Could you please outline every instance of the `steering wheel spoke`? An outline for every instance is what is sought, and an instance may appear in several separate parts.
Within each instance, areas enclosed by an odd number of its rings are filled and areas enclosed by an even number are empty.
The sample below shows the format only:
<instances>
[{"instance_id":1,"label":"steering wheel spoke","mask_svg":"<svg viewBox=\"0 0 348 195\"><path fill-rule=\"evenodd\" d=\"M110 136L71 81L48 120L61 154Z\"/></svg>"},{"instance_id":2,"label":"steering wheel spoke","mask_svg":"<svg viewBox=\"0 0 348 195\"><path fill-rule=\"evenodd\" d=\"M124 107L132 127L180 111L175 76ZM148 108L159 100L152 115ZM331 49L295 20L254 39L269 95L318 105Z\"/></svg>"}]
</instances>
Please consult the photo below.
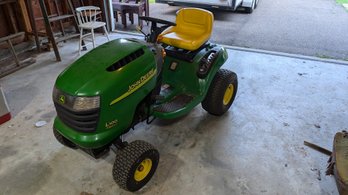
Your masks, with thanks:
<instances>
[{"instance_id":1,"label":"steering wheel spoke","mask_svg":"<svg viewBox=\"0 0 348 195\"><path fill-rule=\"evenodd\" d=\"M151 22L151 30L149 35L145 35L146 42L147 41L152 43L156 43L157 41L158 36L167 28L171 26L176 26L176 23L160 19L146 16L140 16L139 19L147 22ZM162 24L162 26L158 27L157 24Z\"/></svg>"},{"instance_id":2,"label":"steering wheel spoke","mask_svg":"<svg viewBox=\"0 0 348 195\"><path fill-rule=\"evenodd\" d=\"M156 18L145 16L140 16L139 19L142 20L146 21L147 22L151 22L156 23L163 24L171 26L176 26L176 23L169 21Z\"/></svg>"}]
</instances>

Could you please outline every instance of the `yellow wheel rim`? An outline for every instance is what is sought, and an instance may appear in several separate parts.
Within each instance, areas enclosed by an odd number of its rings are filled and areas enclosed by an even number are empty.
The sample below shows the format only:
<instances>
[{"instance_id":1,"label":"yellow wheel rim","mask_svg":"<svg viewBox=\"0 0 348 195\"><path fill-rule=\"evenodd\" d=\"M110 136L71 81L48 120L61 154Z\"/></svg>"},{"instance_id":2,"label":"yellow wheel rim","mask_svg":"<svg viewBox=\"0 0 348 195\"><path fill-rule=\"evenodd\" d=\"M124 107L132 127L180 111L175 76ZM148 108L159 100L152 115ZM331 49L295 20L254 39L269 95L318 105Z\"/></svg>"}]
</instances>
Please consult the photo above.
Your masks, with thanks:
<instances>
[{"instance_id":1,"label":"yellow wheel rim","mask_svg":"<svg viewBox=\"0 0 348 195\"><path fill-rule=\"evenodd\" d=\"M230 102L232 98L234 91L234 86L231 84L229 84L224 94L223 100L223 104L226 105L228 105Z\"/></svg>"},{"instance_id":2,"label":"yellow wheel rim","mask_svg":"<svg viewBox=\"0 0 348 195\"><path fill-rule=\"evenodd\" d=\"M136 170L134 174L134 179L139 182L140 181L142 181L149 173L152 167L152 160L148 158L145 159L140 163L136 169Z\"/></svg>"}]
</instances>

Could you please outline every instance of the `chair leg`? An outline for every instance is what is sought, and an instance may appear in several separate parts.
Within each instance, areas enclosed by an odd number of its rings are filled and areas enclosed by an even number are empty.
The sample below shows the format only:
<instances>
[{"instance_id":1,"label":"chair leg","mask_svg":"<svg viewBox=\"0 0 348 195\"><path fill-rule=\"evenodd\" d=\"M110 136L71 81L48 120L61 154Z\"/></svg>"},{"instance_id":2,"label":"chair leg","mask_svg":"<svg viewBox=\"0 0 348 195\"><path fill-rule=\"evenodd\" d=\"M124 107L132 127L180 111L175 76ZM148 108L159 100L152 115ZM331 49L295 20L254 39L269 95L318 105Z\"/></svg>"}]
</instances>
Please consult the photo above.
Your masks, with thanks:
<instances>
[{"instance_id":1,"label":"chair leg","mask_svg":"<svg viewBox=\"0 0 348 195\"><path fill-rule=\"evenodd\" d=\"M92 27L91 31L92 37L93 48L95 48L95 41L94 30Z\"/></svg>"},{"instance_id":2,"label":"chair leg","mask_svg":"<svg viewBox=\"0 0 348 195\"><path fill-rule=\"evenodd\" d=\"M108 41L110 41L109 34L108 36L107 30L105 26L103 26L104 32L106 36Z\"/></svg>"},{"instance_id":3,"label":"chair leg","mask_svg":"<svg viewBox=\"0 0 348 195\"><path fill-rule=\"evenodd\" d=\"M82 45L83 37L82 39L83 35L83 28L80 28L80 33L79 46L79 55L81 55Z\"/></svg>"},{"instance_id":4,"label":"chair leg","mask_svg":"<svg viewBox=\"0 0 348 195\"><path fill-rule=\"evenodd\" d=\"M140 20L139 17L142 16L142 11L139 10L138 15L138 24L141 29L143 28L143 20Z\"/></svg>"},{"instance_id":5,"label":"chair leg","mask_svg":"<svg viewBox=\"0 0 348 195\"><path fill-rule=\"evenodd\" d=\"M126 19L126 14L125 10L122 10L121 15L122 23L124 28L127 28L127 25L126 22L127 24Z\"/></svg>"},{"instance_id":6,"label":"chair leg","mask_svg":"<svg viewBox=\"0 0 348 195\"><path fill-rule=\"evenodd\" d=\"M116 11L114 11L114 17L116 22L118 22L118 12Z\"/></svg>"},{"instance_id":7,"label":"chair leg","mask_svg":"<svg viewBox=\"0 0 348 195\"><path fill-rule=\"evenodd\" d=\"M131 22L131 24L134 24L134 16L132 11L130 11L129 14L129 18Z\"/></svg>"}]
</instances>

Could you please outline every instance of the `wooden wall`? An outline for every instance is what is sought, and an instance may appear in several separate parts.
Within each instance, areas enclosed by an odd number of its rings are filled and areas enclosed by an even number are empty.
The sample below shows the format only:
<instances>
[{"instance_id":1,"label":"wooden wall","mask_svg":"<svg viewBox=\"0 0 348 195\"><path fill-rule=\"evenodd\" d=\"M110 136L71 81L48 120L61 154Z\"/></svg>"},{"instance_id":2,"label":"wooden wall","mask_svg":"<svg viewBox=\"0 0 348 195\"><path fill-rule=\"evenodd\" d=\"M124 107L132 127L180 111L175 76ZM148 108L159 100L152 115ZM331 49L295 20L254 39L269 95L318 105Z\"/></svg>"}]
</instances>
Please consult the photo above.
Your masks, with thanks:
<instances>
[{"instance_id":1,"label":"wooden wall","mask_svg":"<svg viewBox=\"0 0 348 195\"><path fill-rule=\"evenodd\" d=\"M23 15L20 8L19 1L9 0L0 0L0 37L8 36L8 35L28 30L25 26L23 22ZM13 43L16 44L25 40L24 36L17 38L13 40ZM0 43L0 48L2 48L7 47L7 43Z\"/></svg>"},{"instance_id":2,"label":"wooden wall","mask_svg":"<svg viewBox=\"0 0 348 195\"><path fill-rule=\"evenodd\" d=\"M20 37L13 41L14 44L32 39L32 31L31 24L29 19L27 0L0 0L0 37L8 36L8 35L23 31L26 32L26 36ZM67 0L45 0L45 4L49 15L57 14L57 10L62 14L72 13L68 6ZM44 32L45 30L44 22L43 22L39 0L29 0L32 6L37 30ZM84 5L93 5L101 7L103 10L103 0L71 0L75 8ZM6 43L0 43L0 49L8 47ZM67 20L63 22L67 25L72 23L72 21ZM57 3L58 10L55 5L54 1L59 2ZM58 22L57 24L53 24L53 26L58 27ZM104 17L101 19L105 21Z\"/></svg>"}]
</instances>

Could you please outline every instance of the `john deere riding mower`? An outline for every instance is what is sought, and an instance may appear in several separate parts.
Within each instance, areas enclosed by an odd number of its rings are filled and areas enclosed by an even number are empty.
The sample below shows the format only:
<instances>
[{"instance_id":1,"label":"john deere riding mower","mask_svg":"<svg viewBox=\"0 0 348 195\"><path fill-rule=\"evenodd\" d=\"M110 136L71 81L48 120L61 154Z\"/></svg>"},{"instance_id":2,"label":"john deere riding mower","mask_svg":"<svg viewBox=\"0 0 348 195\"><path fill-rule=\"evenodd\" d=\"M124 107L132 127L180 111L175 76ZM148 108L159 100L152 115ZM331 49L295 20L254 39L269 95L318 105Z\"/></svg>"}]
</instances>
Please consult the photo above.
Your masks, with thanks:
<instances>
[{"instance_id":1,"label":"john deere riding mower","mask_svg":"<svg viewBox=\"0 0 348 195\"><path fill-rule=\"evenodd\" d=\"M171 119L188 114L194 107L201 103L203 108L209 113L215 115L222 115L229 109L236 95L238 85L237 76L234 72L220 68L228 58L226 50L221 46L208 42L213 28L213 14L205 10L194 8L185 8L178 11L175 23L151 17L139 17L151 24L150 32L145 34L145 41L134 39L117 39L106 43L90 51L72 64L58 76L53 92L53 99L57 113L53 128L54 134L58 141L68 147L82 149L97 159L111 148L116 148L116 158L112 172L114 180L121 188L131 191L136 191L145 185L152 177L159 162L159 152L150 144L143 141L125 142L121 137L140 122L145 121L150 124L154 118Z\"/></svg>"}]
</instances>

